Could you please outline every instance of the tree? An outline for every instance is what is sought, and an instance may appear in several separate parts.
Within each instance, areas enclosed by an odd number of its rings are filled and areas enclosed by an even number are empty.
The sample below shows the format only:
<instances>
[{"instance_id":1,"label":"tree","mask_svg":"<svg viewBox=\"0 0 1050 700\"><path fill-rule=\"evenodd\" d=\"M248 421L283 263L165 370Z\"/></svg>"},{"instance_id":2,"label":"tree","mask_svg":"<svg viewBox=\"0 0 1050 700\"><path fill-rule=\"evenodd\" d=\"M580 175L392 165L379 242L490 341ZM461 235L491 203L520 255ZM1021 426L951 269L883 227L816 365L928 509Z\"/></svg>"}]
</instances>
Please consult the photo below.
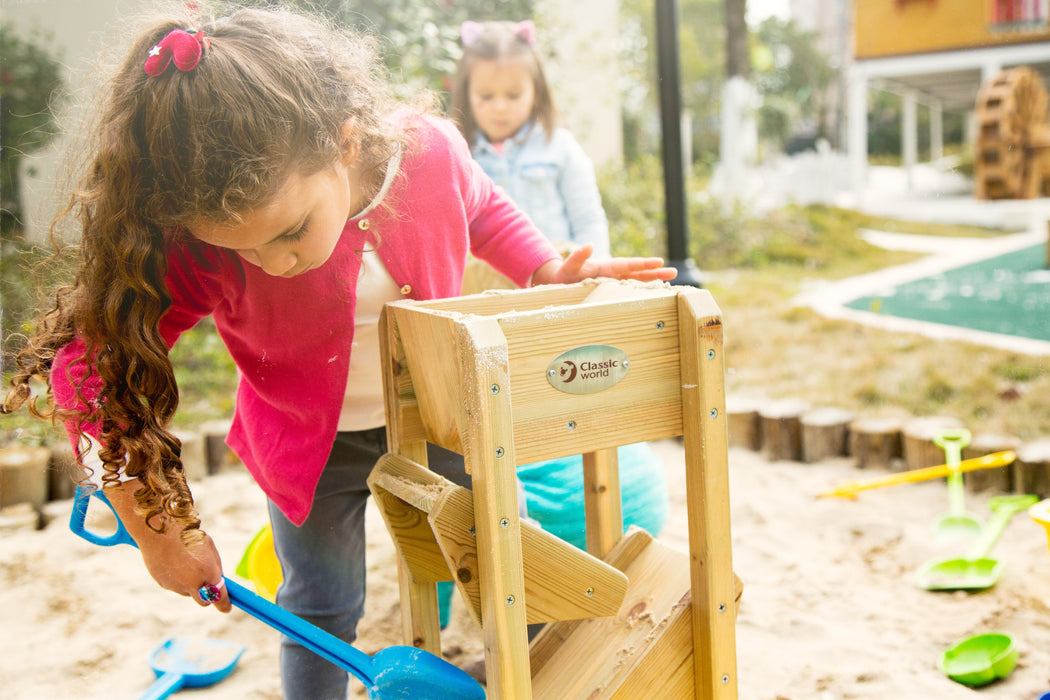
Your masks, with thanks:
<instances>
[{"instance_id":1,"label":"tree","mask_svg":"<svg viewBox=\"0 0 1050 700\"><path fill-rule=\"evenodd\" d=\"M835 74L828 57L817 48L817 36L812 32L801 31L794 22L771 17L761 23L754 35L753 52L755 59L753 81L765 100L760 112L760 128L765 138L783 143L800 121L811 124L816 136L827 138L829 130L827 109L828 91Z\"/></svg>"},{"instance_id":2,"label":"tree","mask_svg":"<svg viewBox=\"0 0 1050 700\"><path fill-rule=\"evenodd\" d=\"M22 234L23 217L19 173L23 157L49 143L55 135L55 121L50 107L53 99L63 87L59 64L42 45L53 43L38 34L22 36L10 22L3 22L0 26L0 34L4 38L0 42L0 232L5 240Z\"/></svg>"},{"instance_id":3,"label":"tree","mask_svg":"<svg viewBox=\"0 0 1050 700\"><path fill-rule=\"evenodd\" d=\"M746 0L725 0L725 13L726 35L725 45L726 51L726 78L740 77L748 81L751 71L750 58L748 42L748 31L746 21Z\"/></svg>"},{"instance_id":4,"label":"tree","mask_svg":"<svg viewBox=\"0 0 1050 700\"><path fill-rule=\"evenodd\" d=\"M720 90L724 80L725 52L718 49L724 42L724 10L722 0L679 0L680 20L680 62L683 111L691 116L692 129L691 138L693 163L713 164L717 158L719 135L718 126L721 97ZM622 0L621 11L620 62L624 117L625 156L629 162L659 149L658 118L657 61L654 15L654 0Z\"/></svg>"},{"instance_id":5,"label":"tree","mask_svg":"<svg viewBox=\"0 0 1050 700\"><path fill-rule=\"evenodd\" d=\"M380 38L384 62L395 78L395 84L408 95L422 89L445 91L461 54L459 37L462 21L520 20L532 17L534 1L528 0L291 0L308 11L319 12L333 21L365 31ZM231 0L231 4L242 6L269 6L273 0Z\"/></svg>"}]
</instances>

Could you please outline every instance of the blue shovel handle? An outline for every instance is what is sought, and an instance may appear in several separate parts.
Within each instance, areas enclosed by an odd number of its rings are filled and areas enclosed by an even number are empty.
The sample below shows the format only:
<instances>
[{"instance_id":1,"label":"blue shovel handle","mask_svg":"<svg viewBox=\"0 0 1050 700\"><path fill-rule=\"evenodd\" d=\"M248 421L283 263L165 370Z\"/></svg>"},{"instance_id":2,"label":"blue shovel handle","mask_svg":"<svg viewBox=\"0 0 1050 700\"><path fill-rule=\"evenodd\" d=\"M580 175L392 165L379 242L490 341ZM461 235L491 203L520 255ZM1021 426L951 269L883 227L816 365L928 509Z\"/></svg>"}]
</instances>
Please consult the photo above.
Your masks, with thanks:
<instances>
[{"instance_id":1,"label":"blue shovel handle","mask_svg":"<svg viewBox=\"0 0 1050 700\"><path fill-rule=\"evenodd\" d=\"M183 688L185 678L184 674L169 672L157 679L138 700L163 700Z\"/></svg>"},{"instance_id":2,"label":"blue shovel handle","mask_svg":"<svg viewBox=\"0 0 1050 700\"><path fill-rule=\"evenodd\" d=\"M374 665L372 657L323 630L267 600L228 578L224 577L227 592L232 603L254 617L298 642L305 647L354 675L369 688L374 685ZM124 544L137 545L124 526L112 505L101 490L78 485L69 527L75 534L96 545L105 546ZM116 515L117 529L113 534L106 536L88 530L85 525L86 514L92 494L100 500Z\"/></svg>"}]
</instances>

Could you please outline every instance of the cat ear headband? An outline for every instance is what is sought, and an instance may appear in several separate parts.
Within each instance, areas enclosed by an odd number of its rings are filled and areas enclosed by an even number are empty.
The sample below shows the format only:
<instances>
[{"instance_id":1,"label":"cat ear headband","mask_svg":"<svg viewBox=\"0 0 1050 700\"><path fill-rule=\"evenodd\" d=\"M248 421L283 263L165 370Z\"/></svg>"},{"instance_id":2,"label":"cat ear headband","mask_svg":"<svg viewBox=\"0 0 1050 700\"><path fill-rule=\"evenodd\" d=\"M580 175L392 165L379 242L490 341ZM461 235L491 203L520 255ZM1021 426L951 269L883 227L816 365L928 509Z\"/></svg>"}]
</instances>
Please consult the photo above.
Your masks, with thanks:
<instances>
[{"instance_id":1,"label":"cat ear headband","mask_svg":"<svg viewBox=\"0 0 1050 700\"><path fill-rule=\"evenodd\" d=\"M480 23L468 20L462 23L461 28L461 41L464 46L468 47L476 41L484 32L484 26ZM524 20L516 24L513 32L530 46L534 44L536 39L536 29L534 23L530 20Z\"/></svg>"},{"instance_id":2,"label":"cat ear headband","mask_svg":"<svg viewBox=\"0 0 1050 700\"><path fill-rule=\"evenodd\" d=\"M179 71L187 72L193 70L199 63L204 51L210 47L210 39L206 38L203 31L192 34L179 28L171 32L150 50L144 66L145 73L152 77L157 77L163 74L172 62Z\"/></svg>"}]
</instances>

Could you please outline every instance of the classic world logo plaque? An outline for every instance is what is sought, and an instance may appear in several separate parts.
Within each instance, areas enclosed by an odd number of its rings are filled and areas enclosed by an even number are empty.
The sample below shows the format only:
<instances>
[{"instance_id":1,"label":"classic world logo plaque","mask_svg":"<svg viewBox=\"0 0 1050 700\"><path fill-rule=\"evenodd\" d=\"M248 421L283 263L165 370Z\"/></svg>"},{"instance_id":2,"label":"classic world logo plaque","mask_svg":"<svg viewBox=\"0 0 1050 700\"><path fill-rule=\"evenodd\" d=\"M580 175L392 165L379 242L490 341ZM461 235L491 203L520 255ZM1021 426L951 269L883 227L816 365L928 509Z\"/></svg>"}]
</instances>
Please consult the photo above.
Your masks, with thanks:
<instances>
[{"instance_id":1,"label":"classic world logo plaque","mask_svg":"<svg viewBox=\"0 0 1050 700\"><path fill-rule=\"evenodd\" d=\"M558 356L549 364L546 372L548 382L557 390L572 394L582 394L595 393L612 387L625 377L629 369L630 361L626 353L616 347L604 345L586 345L571 349Z\"/></svg>"}]
</instances>

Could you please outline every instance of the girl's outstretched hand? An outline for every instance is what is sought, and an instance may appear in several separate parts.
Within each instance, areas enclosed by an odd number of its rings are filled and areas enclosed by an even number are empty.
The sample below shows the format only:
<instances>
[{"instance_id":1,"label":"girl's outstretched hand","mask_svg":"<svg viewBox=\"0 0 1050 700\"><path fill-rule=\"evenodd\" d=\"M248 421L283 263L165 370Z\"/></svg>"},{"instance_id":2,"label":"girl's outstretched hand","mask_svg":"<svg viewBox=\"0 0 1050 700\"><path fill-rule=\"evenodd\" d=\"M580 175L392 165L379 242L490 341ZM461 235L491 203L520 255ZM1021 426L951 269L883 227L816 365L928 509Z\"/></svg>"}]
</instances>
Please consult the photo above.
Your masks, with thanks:
<instances>
[{"instance_id":1,"label":"girl's outstretched hand","mask_svg":"<svg viewBox=\"0 0 1050 700\"><path fill-rule=\"evenodd\" d=\"M553 284L569 284L596 277L606 277L616 279L632 279L641 281L672 280L678 275L674 268L663 267L663 259L658 257L644 258L615 258L604 260L589 260L592 250L592 245L586 245L573 251L563 260L551 260L540 266L533 275L532 285Z\"/></svg>"},{"instance_id":2,"label":"girl's outstretched hand","mask_svg":"<svg viewBox=\"0 0 1050 700\"><path fill-rule=\"evenodd\" d=\"M136 479L116 488L107 488L104 492L138 546L149 573L161 587L192 599L202 606L211 605L223 612L231 611L231 602L223 584L213 590L219 596L210 602L202 599L200 591L202 586L212 586L223 583L221 560L212 539L205 533L202 543L189 547L182 543L180 536L181 529L169 526L164 533L157 533L147 526L143 517L134 512L135 505L134 494L140 485Z\"/></svg>"}]
</instances>

